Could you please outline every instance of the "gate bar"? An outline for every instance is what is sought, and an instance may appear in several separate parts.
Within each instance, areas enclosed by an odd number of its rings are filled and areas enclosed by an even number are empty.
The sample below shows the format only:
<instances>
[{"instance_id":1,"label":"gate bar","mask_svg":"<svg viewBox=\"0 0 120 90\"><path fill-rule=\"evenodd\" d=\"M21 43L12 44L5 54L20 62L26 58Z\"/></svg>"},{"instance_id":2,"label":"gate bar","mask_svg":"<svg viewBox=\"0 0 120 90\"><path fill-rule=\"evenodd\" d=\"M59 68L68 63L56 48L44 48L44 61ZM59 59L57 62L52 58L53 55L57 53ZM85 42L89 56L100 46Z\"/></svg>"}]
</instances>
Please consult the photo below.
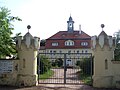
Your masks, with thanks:
<instances>
[{"instance_id":1,"label":"gate bar","mask_svg":"<svg viewBox=\"0 0 120 90\"><path fill-rule=\"evenodd\" d=\"M66 54L64 54L64 84L66 84L66 69L67 71L66 62Z\"/></svg>"}]
</instances>

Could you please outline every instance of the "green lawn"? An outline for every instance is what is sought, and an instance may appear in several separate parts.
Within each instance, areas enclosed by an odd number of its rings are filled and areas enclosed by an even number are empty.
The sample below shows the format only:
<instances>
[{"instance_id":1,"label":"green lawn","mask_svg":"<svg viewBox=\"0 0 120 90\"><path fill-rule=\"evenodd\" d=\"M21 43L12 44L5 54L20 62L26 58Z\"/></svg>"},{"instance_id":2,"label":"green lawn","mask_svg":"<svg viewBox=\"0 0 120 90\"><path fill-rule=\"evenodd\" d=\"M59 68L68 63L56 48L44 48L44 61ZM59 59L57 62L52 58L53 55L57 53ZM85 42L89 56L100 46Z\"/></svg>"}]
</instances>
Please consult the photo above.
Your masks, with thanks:
<instances>
[{"instance_id":1,"label":"green lawn","mask_svg":"<svg viewBox=\"0 0 120 90\"><path fill-rule=\"evenodd\" d=\"M39 73L39 79L46 79L51 77L52 75L53 77L54 71L50 70L49 70L43 74L40 75Z\"/></svg>"}]
</instances>

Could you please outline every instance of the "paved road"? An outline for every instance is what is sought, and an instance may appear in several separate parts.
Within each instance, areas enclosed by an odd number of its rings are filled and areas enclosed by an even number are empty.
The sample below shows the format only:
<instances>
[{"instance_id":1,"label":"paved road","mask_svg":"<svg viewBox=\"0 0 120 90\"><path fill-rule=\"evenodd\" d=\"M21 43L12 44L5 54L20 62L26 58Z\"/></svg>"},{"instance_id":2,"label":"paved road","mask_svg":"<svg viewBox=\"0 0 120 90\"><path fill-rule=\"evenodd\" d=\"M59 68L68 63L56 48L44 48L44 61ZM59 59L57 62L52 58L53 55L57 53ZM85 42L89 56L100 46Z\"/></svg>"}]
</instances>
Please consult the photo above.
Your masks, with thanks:
<instances>
[{"instance_id":1,"label":"paved road","mask_svg":"<svg viewBox=\"0 0 120 90\"><path fill-rule=\"evenodd\" d=\"M16 87L4 86L0 86L0 90L120 90L120 89L107 89L93 88L92 86L82 85L70 85L56 84L45 84L47 85L43 84L40 84L40 85L32 87L25 87L21 88L23 87L20 88Z\"/></svg>"}]
</instances>

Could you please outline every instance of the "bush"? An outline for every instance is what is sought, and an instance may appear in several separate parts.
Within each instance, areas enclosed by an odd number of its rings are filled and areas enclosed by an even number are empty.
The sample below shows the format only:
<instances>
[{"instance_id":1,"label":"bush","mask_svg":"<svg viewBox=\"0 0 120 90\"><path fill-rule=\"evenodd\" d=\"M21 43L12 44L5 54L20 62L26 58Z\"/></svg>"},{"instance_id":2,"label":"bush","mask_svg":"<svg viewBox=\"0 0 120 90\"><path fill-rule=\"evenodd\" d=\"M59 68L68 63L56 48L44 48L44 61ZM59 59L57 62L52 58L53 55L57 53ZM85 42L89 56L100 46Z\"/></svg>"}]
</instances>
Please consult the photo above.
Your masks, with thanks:
<instances>
[{"instance_id":1,"label":"bush","mask_svg":"<svg viewBox=\"0 0 120 90\"><path fill-rule=\"evenodd\" d=\"M40 74L42 74L48 71L49 69L50 71L51 65L50 59L49 61L48 58L46 56L42 55L38 57L38 69ZM40 60L39 61L39 59L40 59Z\"/></svg>"},{"instance_id":2,"label":"bush","mask_svg":"<svg viewBox=\"0 0 120 90\"><path fill-rule=\"evenodd\" d=\"M63 66L63 62L62 58L57 58L53 63L52 61L52 66L57 67L62 67Z\"/></svg>"},{"instance_id":3,"label":"bush","mask_svg":"<svg viewBox=\"0 0 120 90\"><path fill-rule=\"evenodd\" d=\"M85 58L80 61L77 61L76 64L78 66L81 68L83 74L90 75L91 75L91 73L93 70L93 68L91 65L91 58ZM92 71L91 71L91 67L92 67L92 70Z\"/></svg>"}]
</instances>

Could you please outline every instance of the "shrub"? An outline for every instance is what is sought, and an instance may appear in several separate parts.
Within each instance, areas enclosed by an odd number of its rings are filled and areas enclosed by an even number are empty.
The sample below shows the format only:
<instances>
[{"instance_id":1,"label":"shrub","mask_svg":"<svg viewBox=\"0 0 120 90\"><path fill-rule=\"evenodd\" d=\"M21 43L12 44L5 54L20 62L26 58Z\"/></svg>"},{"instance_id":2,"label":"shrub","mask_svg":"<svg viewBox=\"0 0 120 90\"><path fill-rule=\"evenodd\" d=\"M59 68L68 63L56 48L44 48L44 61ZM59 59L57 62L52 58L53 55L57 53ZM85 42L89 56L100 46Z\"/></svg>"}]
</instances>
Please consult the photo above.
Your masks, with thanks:
<instances>
[{"instance_id":1,"label":"shrub","mask_svg":"<svg viewBox=\"0 0 120 90\"><path fill-rule=\"evenodd\" d=\"M49 71L51 67L51 63L49 59L48 61L48 58L46 56L42 55L38 57L38 69L40 73L41 74L42 74L48 71L48 69Z\"/></svg>"},{"instance_id":2,"label":"shrub","mask_svg":"<svg viewBox=\"0 0 120 90\"><path fill-rule=\"evenodd\" d=\"M62 58L57 58L56 60L52 62L52 66L57 67L55 66L59 67L62 67L63 66L63 62Z\"/></svg>"},{"instance_id":3,"label":"shrub","mask_svg":"<svg viewBox=\"0 0 120 90\"><path fill-rule=\"evenodd\" d=\"M93 71L93 67L91 65L91 58L85 58L80 61L78 61L77 60L76 65L80 67L83 74L90 75L91 75L91 72ZM91 70L92 67L92 71Z\"/></svg>"},{"instance_id":4,"label":"shrub","mask_svg":"<svg viewBox=\"0 0 120 90\"><path fill-rule=\"evenodd\" d=\"M63 65L63 60L61 58L57 58L55 61L55 63L56 63L58 67L62 67Z\"/></svg>"}]
</instances>

